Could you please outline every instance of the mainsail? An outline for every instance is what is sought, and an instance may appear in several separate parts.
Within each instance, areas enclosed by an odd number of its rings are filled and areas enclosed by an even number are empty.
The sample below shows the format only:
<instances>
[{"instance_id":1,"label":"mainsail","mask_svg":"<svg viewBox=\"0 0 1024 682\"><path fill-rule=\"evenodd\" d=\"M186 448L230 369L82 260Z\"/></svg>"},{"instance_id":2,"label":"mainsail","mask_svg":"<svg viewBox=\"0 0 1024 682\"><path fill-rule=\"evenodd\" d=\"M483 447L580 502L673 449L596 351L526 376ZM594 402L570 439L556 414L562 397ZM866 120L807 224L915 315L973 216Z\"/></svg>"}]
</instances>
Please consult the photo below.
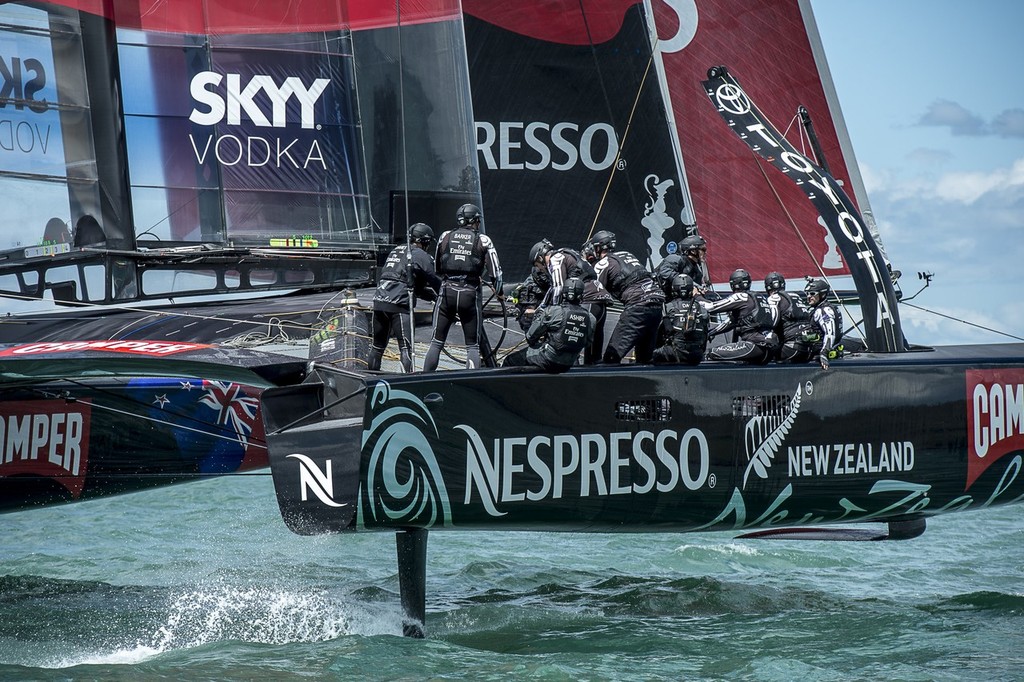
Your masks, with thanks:
<instances>
[{"instance_id":1,"label":"mainsail","mask_svg":"<svg viewBox=\"0 0 1024 682\"><path fill-rule=\"evenodd\" d=\"M802 105L811 113L823 153L835 178L863 204L859 181L840 117L829 105L831 87L808 4L803 0L563 0L527 8L493 0L467 0L464 5L481 177L491 228L515 257L525 256L531 242L543 236L574 247L593 229L610 229L619 236L619 245L655 263L675 249L674 241L696 230L710 242L709 264L713 281L725 281L732 270L743 266L758 278L774 270L794 279L804 275L849 275L849 270L815 210L796 188L771 176L763 162L730 139L706 104L700 84L709 65L726 64L746 77L767 118L798 140L797 111Z\"/></svg>"}]
</instances>

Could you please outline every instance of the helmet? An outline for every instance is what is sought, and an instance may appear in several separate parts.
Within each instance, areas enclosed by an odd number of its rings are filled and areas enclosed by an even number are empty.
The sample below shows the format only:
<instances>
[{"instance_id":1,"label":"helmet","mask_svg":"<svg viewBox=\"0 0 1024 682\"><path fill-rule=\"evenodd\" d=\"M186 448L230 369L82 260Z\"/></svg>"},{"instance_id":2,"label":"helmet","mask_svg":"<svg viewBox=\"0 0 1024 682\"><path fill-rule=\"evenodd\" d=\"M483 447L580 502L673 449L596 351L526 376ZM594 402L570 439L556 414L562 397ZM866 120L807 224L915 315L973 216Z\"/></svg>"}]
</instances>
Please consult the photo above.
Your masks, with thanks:
<instances>
[{"instance_id":1,"label":"helmet","mask_svg":"<svg viewBox=\"0 0 1024 682\"><path fill-rule=\"evenodd\" d=\"M690 275L678 274L671 280L671 289L672 295L676 298L687 299L692 298L694 283Z\"/></svg>"},{"instance_id":2,"label":"helmet","mask_svg":"<svg viewBox=\"0 0 1024 682\"><path fill-rule=\"evenodd\" d=\"M461 227L477 225L480 223L482 216L479 208L473 204L464 204L457 209L456 218L457 225Z\"/></svg>"},{"instance_id":3,"label":"helmet","mask_svg":"<svg viewBox=\"0 0 1024 682\"><path fill-rule=\"evenodd\" d=\"M783 290L785 289L786 283L784 278L779 272L771 272L765 277L764 282L765 290L768 292L773 292Z\"/></svg>"},{"instance_id":4,"label":"helmet","mask_svg":"<svg viewBox=\"0 0 1024 682\"><path fill-rule=\"evenodd\" d=\"M542 258L553 250L553 244L547 239L543 239L533 245L530 252L530 263L537 264Z\"/></svg>"},{"instance_id":5,"label":"helmet","mask_svg":"<svg viewBox=\"0 0 1024 682\"><path fill-rule=\"evenodd\" d=\"M817 297L817 301L819 302L825 299L831 290L831 288L827 281L823 279L814 278L809 279L804 289L805 293L809 296L814 295Z\"/></svg>"},{"instance_id":6,"label":"helmet","mask_svg":"<svg viewBox=\"0 0 1024 682\"><path fill-rule=\"evenodd\" d=\"M616 242L615 234L609 231L601 230L594 234L588 242L594 247L595 251L600 250L610 250L615 248Z\"/></svg>"},{"instance_id":7,"label":"helmet","mask_svg":"<svg viewBox=\"0 0 1024 682\"><path fill-rule=\"evenodd\" d=\"M750 274L745 269L736 269L731 275L729 281L731 289L735 292L742 291L749 291L752 282Z\"/></svg>"},{"instance_id":8,"label":"helmet","mask_svg":"<svg viewBox=\"0 0 1024 682\"><path fill-rule=\"evenodd\" d=\"M584 291L584 283L580 278L575 277L567 279L563 286L562 291L563 300L569 303L579 303L582 299Z\"/></svg>"},{"instance_id":9,"label":"helmet","mask_svg":"<svg viewBox=\"0 0 1024 682\"><path fill-rule=\"evenodd\" d=\"M706 240L698 235L693 235L686 237L679 242L679 250L684 253L706 251Z\"/></svg>"},{"instance_id":10,"label":"helmet","mask_svg":"<svg viewBox=\"0 0 1024 682\"><path fill-rule=\"evenodd\" d=\"M416 223L409 228L409 233L410 241L422 244L426 244L433 240L434 236L432 229L424 223Z\"/></svg>"}]
</instances>

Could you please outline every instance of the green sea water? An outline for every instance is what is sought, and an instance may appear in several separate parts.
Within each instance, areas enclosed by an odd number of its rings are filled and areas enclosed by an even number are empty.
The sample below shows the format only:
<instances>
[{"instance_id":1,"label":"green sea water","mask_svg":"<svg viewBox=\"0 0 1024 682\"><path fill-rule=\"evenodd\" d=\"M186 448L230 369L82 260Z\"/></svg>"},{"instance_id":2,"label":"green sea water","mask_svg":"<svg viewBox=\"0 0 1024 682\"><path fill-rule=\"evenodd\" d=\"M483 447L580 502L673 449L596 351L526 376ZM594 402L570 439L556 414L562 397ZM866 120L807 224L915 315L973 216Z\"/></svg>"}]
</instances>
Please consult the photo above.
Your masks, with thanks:
<instances>
[{"instance_id":1,"label":"green sea water","mask_svg":"<svg viewBox=\"0 0 1024 682\"><path fill-rule=\"evenodd\" d=\"M866 543L735 540L731 534L588 534L433 532L428 543L427 639L403 639L393 533L305 537L290 534L280 518L268 474L233 477L67 506L0 516L0 680L511 680L1024 680L1024 505L930 519L927 533L911 541Z\"/></svg>"}]
</instances>

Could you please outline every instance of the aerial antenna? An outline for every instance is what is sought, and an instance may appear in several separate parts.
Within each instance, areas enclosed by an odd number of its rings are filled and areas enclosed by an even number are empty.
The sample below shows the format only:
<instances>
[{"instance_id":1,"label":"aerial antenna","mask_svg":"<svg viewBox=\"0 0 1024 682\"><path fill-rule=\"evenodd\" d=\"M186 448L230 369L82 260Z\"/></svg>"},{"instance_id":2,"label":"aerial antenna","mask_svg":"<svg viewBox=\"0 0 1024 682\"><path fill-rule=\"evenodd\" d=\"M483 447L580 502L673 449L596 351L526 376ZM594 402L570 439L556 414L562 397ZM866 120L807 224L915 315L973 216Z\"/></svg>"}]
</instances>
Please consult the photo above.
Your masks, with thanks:
<instances>
[{"instance_id":1,"label":"aerial antenna","mask_svg":"<svg viewBox=\"0 0 1024 682\"><path fill-rule=\"evenodd\" d=\"M831 175L831 172L829 168L818 138L814 130L809 111L801 104L798 108L798 115L802 125L807 135L812 149L820 167L827 173Z\"/></svg>"}]
</instances>

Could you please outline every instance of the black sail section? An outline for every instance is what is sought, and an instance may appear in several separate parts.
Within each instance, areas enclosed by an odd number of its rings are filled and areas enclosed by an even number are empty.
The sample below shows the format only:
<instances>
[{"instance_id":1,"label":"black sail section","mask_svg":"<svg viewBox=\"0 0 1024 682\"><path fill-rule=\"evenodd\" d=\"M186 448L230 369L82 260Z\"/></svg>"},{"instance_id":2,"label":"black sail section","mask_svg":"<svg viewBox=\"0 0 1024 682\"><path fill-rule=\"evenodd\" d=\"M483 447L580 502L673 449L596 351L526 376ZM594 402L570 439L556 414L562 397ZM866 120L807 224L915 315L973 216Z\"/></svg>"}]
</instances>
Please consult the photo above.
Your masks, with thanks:
<instances>
[{"instance_id":1,"label":"black sail section","mask_svg":"<svg viewBox=\"0 0 1024 682\"><path fill-rule=\"evenodd\" d=\"M676 242L687 233L682 216L683 196L663 101L659 92L643 7L640 3L626 10L619 33L606 42L589 45L564 44L529 38L466 14L465 23L485 222L501 253L507 281L527 272L529 248L544 236L557 245L577 248L596 230L613 230L620 246L651 266L675 250ZM586 24L589 18L576 2L565 2L562 18Z\"/></svg>"},{"instance_id":2,"label":"black sail section","mask_svg":"<svg viewBox=\"0 0 1024 682\"><path fill-rule=\"evenodd\" d=\"M725 67L712 67L708 73L708 80L702 82L708 96L726 122L753 151L777 168L797 184L815 206L837 245L852 274L859 295L864 321L866 342L871 350L883 352L898 352L906 349L899 318L895 293L881 253L854 204L832 176L796 150L764 116Z\"/></svg>"}]
</instances>

